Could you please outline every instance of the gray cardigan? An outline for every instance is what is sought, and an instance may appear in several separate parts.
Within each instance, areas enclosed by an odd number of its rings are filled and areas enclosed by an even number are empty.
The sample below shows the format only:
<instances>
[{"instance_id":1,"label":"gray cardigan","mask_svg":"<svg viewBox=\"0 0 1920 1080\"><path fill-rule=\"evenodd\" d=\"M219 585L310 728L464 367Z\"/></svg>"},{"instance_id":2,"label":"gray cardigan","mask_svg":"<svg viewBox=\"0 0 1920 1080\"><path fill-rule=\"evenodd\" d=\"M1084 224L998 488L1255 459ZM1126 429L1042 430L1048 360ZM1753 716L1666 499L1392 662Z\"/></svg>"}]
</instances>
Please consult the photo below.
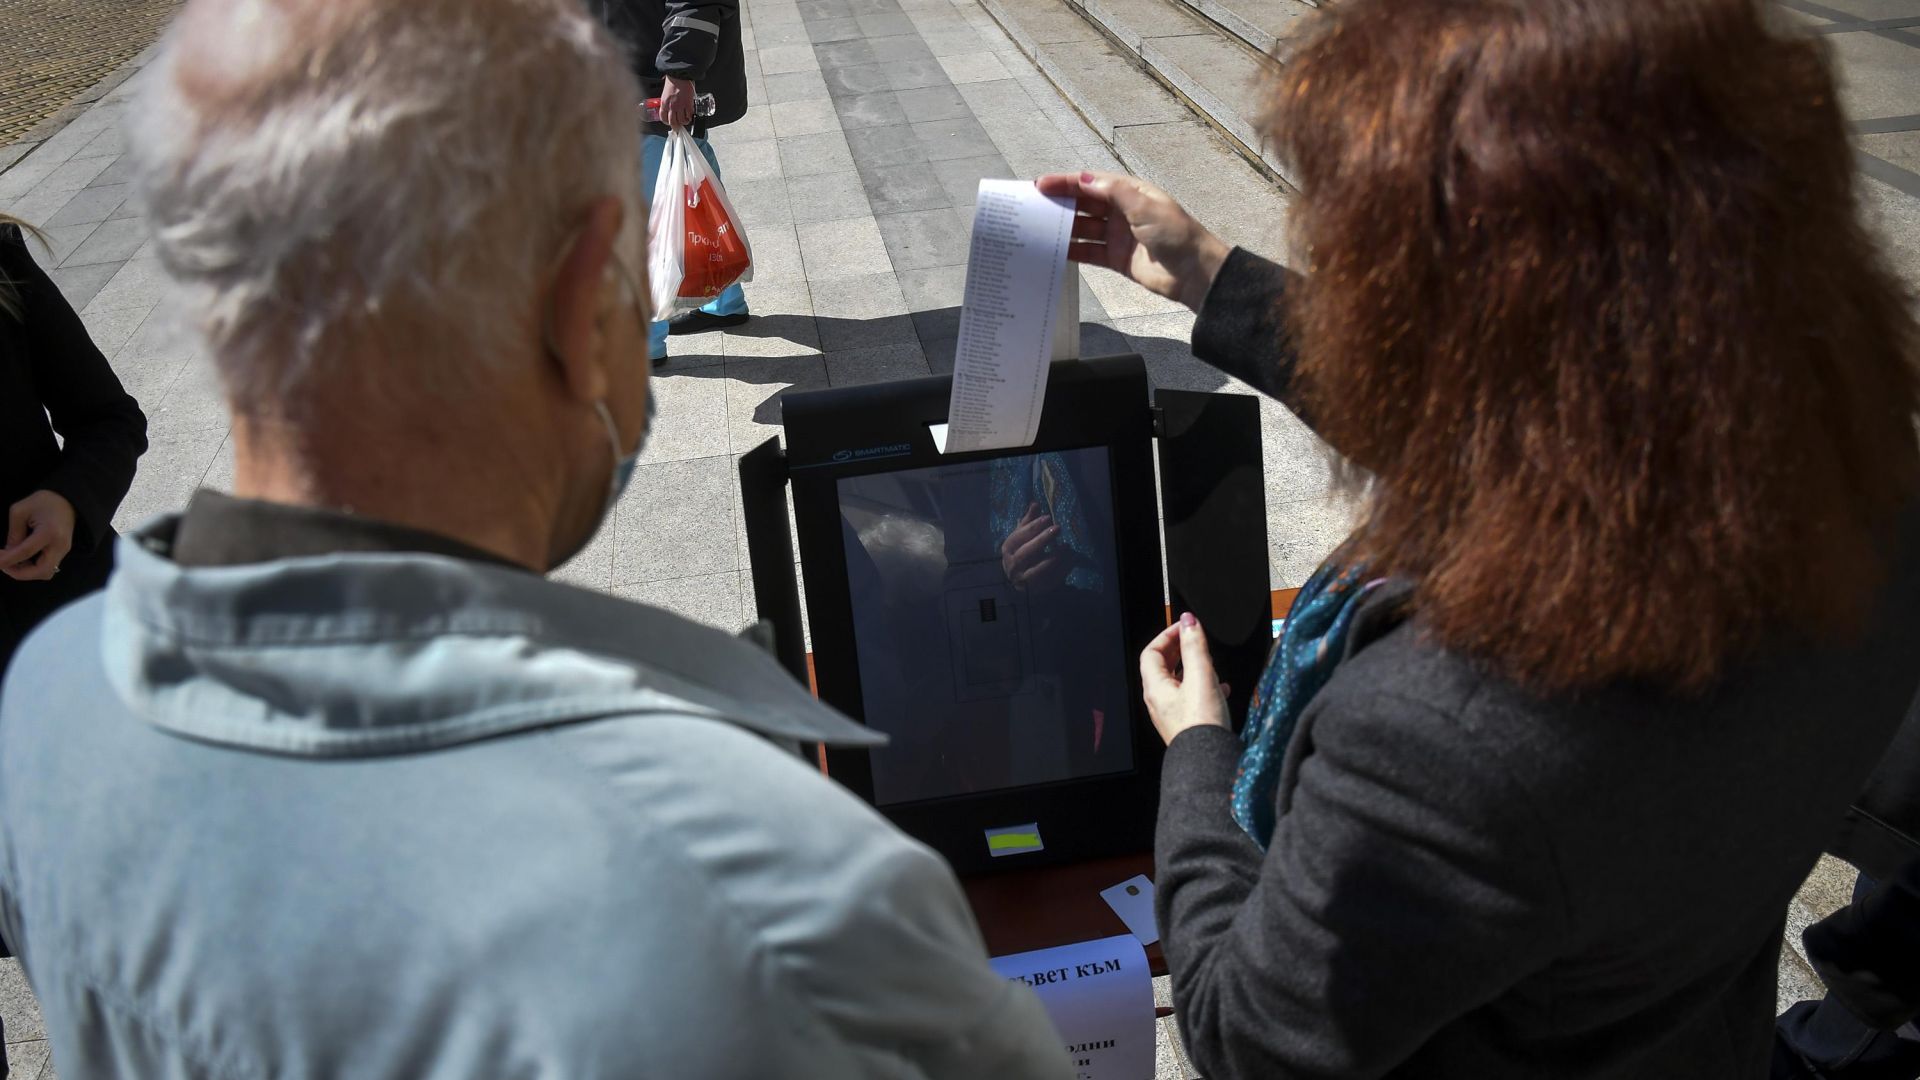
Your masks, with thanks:
<instances>
[{"instance_id":1,"label":"gray cardigan","mask_svg":"<svg viewBox=\"0 0 1920 1080\"><path fill-rule=\"evenodd\" d=\"M1179 1022L1194 1061L1208 1077L1715 1078L1765 1075L1784 910L1914 698L1920 668L1920 521L1913 521L1869 632L1844 646L1784 640L1705 695L1686 699L1626 684L1579 696L1535 697L1437 645L1399 614L1405 590L1369 599L1348 659L1309 708L1290 748L1273 846L1263 855L1234 824L1227 806L1239 741L1223 729L1192 730L1175 739L1165 761L1157 842L1158 900ZM1195 328L1195 352L1230 369L1265 367L1256 383L1285 397L1287 363L1246 353L1246 343L1280 341L1273 301L1285 284L1280 268L1236 252Z\"/></svg>"}]
</instances>

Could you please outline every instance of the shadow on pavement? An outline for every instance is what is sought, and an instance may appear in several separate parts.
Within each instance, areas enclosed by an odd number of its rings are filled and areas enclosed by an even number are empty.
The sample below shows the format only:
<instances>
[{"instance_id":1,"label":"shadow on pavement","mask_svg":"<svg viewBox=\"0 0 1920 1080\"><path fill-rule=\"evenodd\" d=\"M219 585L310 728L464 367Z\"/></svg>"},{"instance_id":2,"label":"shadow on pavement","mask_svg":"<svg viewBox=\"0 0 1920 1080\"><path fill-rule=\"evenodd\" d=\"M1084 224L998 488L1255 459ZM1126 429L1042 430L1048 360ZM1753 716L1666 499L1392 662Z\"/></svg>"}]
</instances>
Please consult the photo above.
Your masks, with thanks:
<instances>
[{"instance_id":1,"label":"shadow on pavement","mask_svg":"<svg viewBox=\"0 0 1920 1080\"><path fill-rule=\"evenodd\" d=\"M729 378L753 384L781 383L801 391L951 372L960 308L949 308L862 320L786 314L755 317L743 326L720 333L736 338L783 341L814 351L800 356L719 355L719 338L700 343L714 350L675 355L658 373L668 377ZM1123 334L1105 323L1082 323L1081 355L1086 358L1139 352L1145 361L1154 387L1213 392L1229 386L1227 376L1193 356L1188 340ZM756 407L753 419L764 424L780 423L778 393Z\"/></svg>"}]
</instances>

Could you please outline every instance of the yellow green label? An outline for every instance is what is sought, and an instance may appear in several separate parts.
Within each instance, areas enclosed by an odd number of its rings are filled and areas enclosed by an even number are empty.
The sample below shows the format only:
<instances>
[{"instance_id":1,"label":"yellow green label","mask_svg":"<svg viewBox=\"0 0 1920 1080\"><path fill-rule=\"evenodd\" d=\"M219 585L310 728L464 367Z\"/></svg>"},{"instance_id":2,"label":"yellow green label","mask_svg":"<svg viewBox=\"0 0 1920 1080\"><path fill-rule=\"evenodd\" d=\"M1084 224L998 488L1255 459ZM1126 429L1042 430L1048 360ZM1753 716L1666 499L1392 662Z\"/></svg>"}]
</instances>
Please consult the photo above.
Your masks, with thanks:
<instances>
[{"instance_id":1,"label":"yellow green label","mask_svg":"<svg viewBox=\"0 0 1920 1080\"><path fill-rule=\"evenodd\" d=\"M997 856L1043 850L1043 845L1036 824L987 830L985 834L990 854Z\"/></svg>"}]
</instances>

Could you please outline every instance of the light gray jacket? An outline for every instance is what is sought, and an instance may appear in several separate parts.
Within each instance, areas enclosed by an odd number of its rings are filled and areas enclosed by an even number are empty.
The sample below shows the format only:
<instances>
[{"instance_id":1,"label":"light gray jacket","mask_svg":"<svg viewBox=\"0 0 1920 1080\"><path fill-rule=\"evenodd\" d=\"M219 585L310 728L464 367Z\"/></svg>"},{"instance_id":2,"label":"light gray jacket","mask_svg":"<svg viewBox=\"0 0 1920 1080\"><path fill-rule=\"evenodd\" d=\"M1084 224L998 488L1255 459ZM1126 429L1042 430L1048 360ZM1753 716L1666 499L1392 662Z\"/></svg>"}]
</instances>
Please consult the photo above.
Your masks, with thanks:
<instances>
[{"instance_id":1,"label":"light gray jacket","mask_svg":"<svg viewBox=\"0 0 1920 1080\"><path fill-rule=\"evenodd\" d=\"M1069 1073L1065 1053L1031 992L994 975L956 881L938 856L903 836L796 754L795 740L870 744L874 735L817 703L759 649L665 613L479 563L415 554L344 555L187 570L164 557L170 521L123 542L109 591L58 614L23 647L0 700L0 932L24 960L64 1077L416 1080L480 1077L1053 1077Z\"/></svg>"}]
</instances>

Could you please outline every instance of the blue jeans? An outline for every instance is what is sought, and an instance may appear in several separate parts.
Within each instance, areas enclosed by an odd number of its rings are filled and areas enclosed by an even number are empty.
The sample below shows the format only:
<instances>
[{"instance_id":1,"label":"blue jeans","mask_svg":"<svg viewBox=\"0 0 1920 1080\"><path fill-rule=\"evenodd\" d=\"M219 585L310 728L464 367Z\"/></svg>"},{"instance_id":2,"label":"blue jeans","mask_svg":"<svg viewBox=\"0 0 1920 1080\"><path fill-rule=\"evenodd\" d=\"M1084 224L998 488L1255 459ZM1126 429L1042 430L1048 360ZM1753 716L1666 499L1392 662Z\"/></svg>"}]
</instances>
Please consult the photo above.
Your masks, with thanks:
<instances>
[{"instance_id":1,"label":"blue jeans","mask_svg":"<svg viewBox=\"0 0 1920 1080\"><path fill-rule=\"evenodd\" d=\"M644 133L642 151L643 177L643 195L650 203L667 143L666 137ZM722 316L747 313L747 301L740 286L735 283L700 310L710 314ZM668 323L663 320L652 324L650 338L650 358L657 360L667 356ZM703 138L695 141L712 167L716 180L721 175L711 144Z\"/></svg>"}]
</instances>

